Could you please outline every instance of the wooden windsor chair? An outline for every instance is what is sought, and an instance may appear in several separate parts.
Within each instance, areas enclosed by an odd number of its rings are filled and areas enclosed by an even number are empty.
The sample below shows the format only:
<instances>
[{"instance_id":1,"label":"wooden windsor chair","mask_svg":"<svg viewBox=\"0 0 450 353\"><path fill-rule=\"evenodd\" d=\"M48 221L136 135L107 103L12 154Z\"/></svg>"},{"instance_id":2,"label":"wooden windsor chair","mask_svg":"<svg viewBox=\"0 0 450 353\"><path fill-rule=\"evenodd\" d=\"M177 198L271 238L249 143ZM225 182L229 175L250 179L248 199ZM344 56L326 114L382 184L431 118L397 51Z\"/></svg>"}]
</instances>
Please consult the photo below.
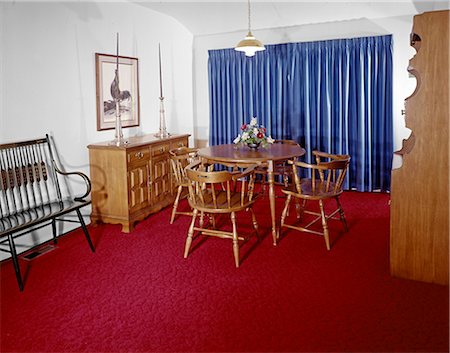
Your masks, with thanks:
<instances>
[{"instance_id":1,"label":"wooden windsor chair","mask_svg":"<svg viewBox=\"0 0 450 353\"><path fill-rule=\"evenodd\" d=\"M236 213L242 211L251 211L252 223L257 235L258 235L258 224L252 207L256 199L253 194L255 177L254 171L255 166L248 167L243 171L230 171L226 170L218 171L206 171L203 167L200 171L201 163L202 162L198 161L191 164L185 169L187 177L190 182L188 183L189 195L189 203L193 210L192 219L186 240L184 254L184 258L187 258L193 240L194 232L197 231L204 235L213 236L232 240L235 266L239 268L239 241L247 240L247 238L237 234ZM232 232L228 231L215 229L214 215L229 213L232 225ZM210 214L212 220L211 224L213 229L204 227L202 214ZM200 212L200 224L196 227L196 218Z\"/></svg>"},{"instance_id":2,"label":"wooden windsor chair","mask_svg":"<svg viewBox=\"0 0 450 353\"><path fill-rule=\"evenodd\" d=\"M278 161L274 163L274 176L282 176L282 184L285 188L289 186L289 180L293 178L292 167L288 164L286 160L282 161ZM267 165L259 165L255 170L255 174L263 176L262 183L263 194L265 195L268 182L267 179L268 169ZM273 144L284 144L300 146L297 142L293 140L275 140Z\"/></svg>"},{"instance_id":3,"label":"wooden windsor chair","mask_svg":"<svg viewBox=\"0 0 450 353\"><path fill-rule=\"evenodd\" d=\"M195 160L197 157L197 153L198 149L185 147L181 147L169 151L173 173L177 190L177 194L173 204L173 209L171 215L170 224L173 224L176 215L192 215L192 212L178 211L179 200L187 196L187 190L189 181L187 178L185 171L185 167ZM186 191L183 196L183 190Z\"/></svg>"},{"instance_id":4,"label":"wooden windsor chair","mask_svg":"<svg viewBox=\"0 0 450 353\"><path fill-rule=\"evenodd\" d=\"M339 198L343 191L342 187L346 174L350 160L350 155L335 155L313 150L313 155L316 160L316 165L295 161L288 161L292 168L295 183L290 187L281 190L287 197L281 218L281 227L284 227L320 235L324 236L327 250L330 250L330 245L328 223L328 219L338 219L333 217L339 212L339 218L343 224L345 231L349 231L347 225L342 207L340 203ZM307 224L303 226L285 223L292 198L303 201L301 207L297 209L297 218L301 221L303 213L317 216ZM324 200L335 199L337 207L334 211L327 215L324 209ZM320 212L316 212L305 209L307 201L318 201ZM301 178L299 174L299 167L311 171L311 178ZM310 228L321 219L322 226L322 230L316 230Z\"/></svg>"}]
</instances>

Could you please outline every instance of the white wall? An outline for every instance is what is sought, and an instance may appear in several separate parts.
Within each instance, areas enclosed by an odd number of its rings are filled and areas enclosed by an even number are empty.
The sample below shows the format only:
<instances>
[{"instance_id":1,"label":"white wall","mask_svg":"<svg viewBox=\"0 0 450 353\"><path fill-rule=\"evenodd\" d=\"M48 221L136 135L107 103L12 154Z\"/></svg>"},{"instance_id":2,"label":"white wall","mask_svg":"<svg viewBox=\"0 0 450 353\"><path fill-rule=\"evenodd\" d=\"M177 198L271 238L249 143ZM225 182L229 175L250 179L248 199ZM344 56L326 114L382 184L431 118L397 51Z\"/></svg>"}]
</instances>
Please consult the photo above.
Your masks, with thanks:
<instances>
[{"instance_id":1,"label":"white wall","mask_svg":"<svg viewBox=\"0 0 450 353\"><path fill-rule=\"evenodd\" d=\"M363 18L355 20L332 22L253 31L254 36L266 44L273 44L293 42L302 42L332 39L393 34L393 81L394 146L394 150L400 149L402 139L409 135L409 130L404 127L404 119L400 112L404 107L404 99L412 93L416 84L415 79L410 78L407 71L408 61L414 54L414 49L409 46L409 37L412 27L412 15L396 17L389 17L373 20ZM208 139L209 129L208 70L207 72L208 49L230 48L239 42L245 34L244 32L234 32L217 35L201 36L194 37L194 99L195 139ZM400 161L396 159L393 163L397 166Z\"/></svg>"},{"instance_id":2,"label":"white wall","mask_svg":"<svg viewBox=\"0 0 450 353\"><path fill-rule=\"evenodd\" d=\"M4 40L1 52L4 63L3 81L7 89L4 93L3 139L8 141L34 137L52 132L64 158L74 166L87 168L87 154L86 145L93 142L113 139L113 130L96 132L95 70L94 52L116 54L116 32L120 32L120 55L139 57L141 127L124 129L125 136L141 133L157 132L159 124L158 42L161 42L163 62L164 88L167 126L171 133L192 131L192 96L191 89L192 65L191 56L193 36L182 26L171 18L135 4L125 3L48 3L18 3L1 5L4 19Z\"/></svg>"},{"instance_id":3,"label":"white wall","mask_svg":"<svg viewBox=\"0 0 450 353\"><path fill-rule=\"evenodd\" d=\"M4 85L5 81L3 78L4 53L4 30L6 21L4 11L2 11L2 7L0 3L0 141L3 141L4 137L3 130L4 102L3 95L4 97Z\"/></svg>"},{"instance_id":4,"label":"white wall","mask_svg":"<svg viewBox=\"0 0 450 353\"><path fill-rule=\"evenodd\" d=\"M137 57L139 66L140 106L141 127L124 129L125 137L137 134L157 132L159 127L159 98L158 42L162 51L166 120L168 131L172 133L193 133L192 64L193 35L172 18L132 3L106 3L66 2L52 3L48 2L32 3L0 3L0 143L41 137L48 133L52 134L64 166L68 170L79 170L89 174L88 151L86 147L90 143L114 139L114 130L97 132L96 127L96 102L95 53L116 54L116 32L120 32L120 55ZM48 239L51 232L47 229L43 232Z\"/></svg>"}]
</instances>

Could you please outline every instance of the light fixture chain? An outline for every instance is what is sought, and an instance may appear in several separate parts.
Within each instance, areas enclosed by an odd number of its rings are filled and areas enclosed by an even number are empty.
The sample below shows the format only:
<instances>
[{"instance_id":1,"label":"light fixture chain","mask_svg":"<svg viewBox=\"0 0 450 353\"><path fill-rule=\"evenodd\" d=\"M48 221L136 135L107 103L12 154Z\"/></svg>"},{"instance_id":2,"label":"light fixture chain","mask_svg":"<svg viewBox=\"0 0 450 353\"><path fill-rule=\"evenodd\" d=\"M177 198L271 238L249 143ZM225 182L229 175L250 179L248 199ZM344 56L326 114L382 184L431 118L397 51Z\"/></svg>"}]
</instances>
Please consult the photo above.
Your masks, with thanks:
<instances>
[{"instance_id":1,"label":"light fixture chain","mask_svg":"<svg viewBox=\"0 0 450 353\"><path fill-rule=\"evenodd\" d=\"M250 0L248 0L248 31L250 34L251 30L251 17L250 10L251 12L250 7Z\"/></svg>"}]
</instances>

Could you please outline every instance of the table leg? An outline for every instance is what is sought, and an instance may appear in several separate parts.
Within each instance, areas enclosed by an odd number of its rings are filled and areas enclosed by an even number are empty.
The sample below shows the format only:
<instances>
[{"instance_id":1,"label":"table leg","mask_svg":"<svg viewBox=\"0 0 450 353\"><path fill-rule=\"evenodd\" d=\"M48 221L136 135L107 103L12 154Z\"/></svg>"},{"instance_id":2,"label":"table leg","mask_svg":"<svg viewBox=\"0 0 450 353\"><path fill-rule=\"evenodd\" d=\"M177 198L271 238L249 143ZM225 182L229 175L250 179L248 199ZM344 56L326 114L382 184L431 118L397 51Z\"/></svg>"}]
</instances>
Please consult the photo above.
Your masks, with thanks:
<instances>
[{"instance_id":1,"label":"table leg","mask_svg":"<svg viewBox=\"0 0 450 353\"><path fill-rule=\"evenodd\" d=\"M277 244L277 240L278 236L277 231L276 214L275 197L274 182L274 178L273 167L274 169L273 161L268 161L268 175L269 193L270 209L271 213L272 227L273 245L276 246Z\"/></svg>"}]
</instances>

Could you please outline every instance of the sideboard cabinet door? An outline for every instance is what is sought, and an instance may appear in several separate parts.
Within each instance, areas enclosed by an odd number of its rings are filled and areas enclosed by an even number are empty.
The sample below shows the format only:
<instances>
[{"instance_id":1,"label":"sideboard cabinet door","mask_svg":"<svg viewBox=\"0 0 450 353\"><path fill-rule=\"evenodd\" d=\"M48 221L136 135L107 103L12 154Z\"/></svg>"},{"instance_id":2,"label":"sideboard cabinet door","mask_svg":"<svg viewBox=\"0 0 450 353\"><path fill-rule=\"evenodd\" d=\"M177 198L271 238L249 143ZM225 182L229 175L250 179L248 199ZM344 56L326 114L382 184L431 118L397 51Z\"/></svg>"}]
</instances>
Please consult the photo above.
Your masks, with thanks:
<instances>
[{"instance_id":1,"label":"sideboard cabinet door","mask_svg":"<svg viewBox=\"0 0 450 353\"><path fill-rule=\"evenodd\" d=\"M128 173L129 200L129 207L130 213L134 213L134 212L146 207L149 205L149 185L148 180L149 172L148 174L149 165L150 164L146 163L145 164L133 167Z\"/></svg>"},{"instance_id":2,"label":"sideboard cabinet door","mask_svg":"<svg viewBox=\"0 0 450 353\"><path fill-rule=\"evenodd\" d=\"M151 201L154 204L158 204L163 201L165 197L170 197L171 191L171 178L170 161L167 156L161 157L152 158L151 165L151 181L150 185Z\"/></svg>"}]
</instances>

